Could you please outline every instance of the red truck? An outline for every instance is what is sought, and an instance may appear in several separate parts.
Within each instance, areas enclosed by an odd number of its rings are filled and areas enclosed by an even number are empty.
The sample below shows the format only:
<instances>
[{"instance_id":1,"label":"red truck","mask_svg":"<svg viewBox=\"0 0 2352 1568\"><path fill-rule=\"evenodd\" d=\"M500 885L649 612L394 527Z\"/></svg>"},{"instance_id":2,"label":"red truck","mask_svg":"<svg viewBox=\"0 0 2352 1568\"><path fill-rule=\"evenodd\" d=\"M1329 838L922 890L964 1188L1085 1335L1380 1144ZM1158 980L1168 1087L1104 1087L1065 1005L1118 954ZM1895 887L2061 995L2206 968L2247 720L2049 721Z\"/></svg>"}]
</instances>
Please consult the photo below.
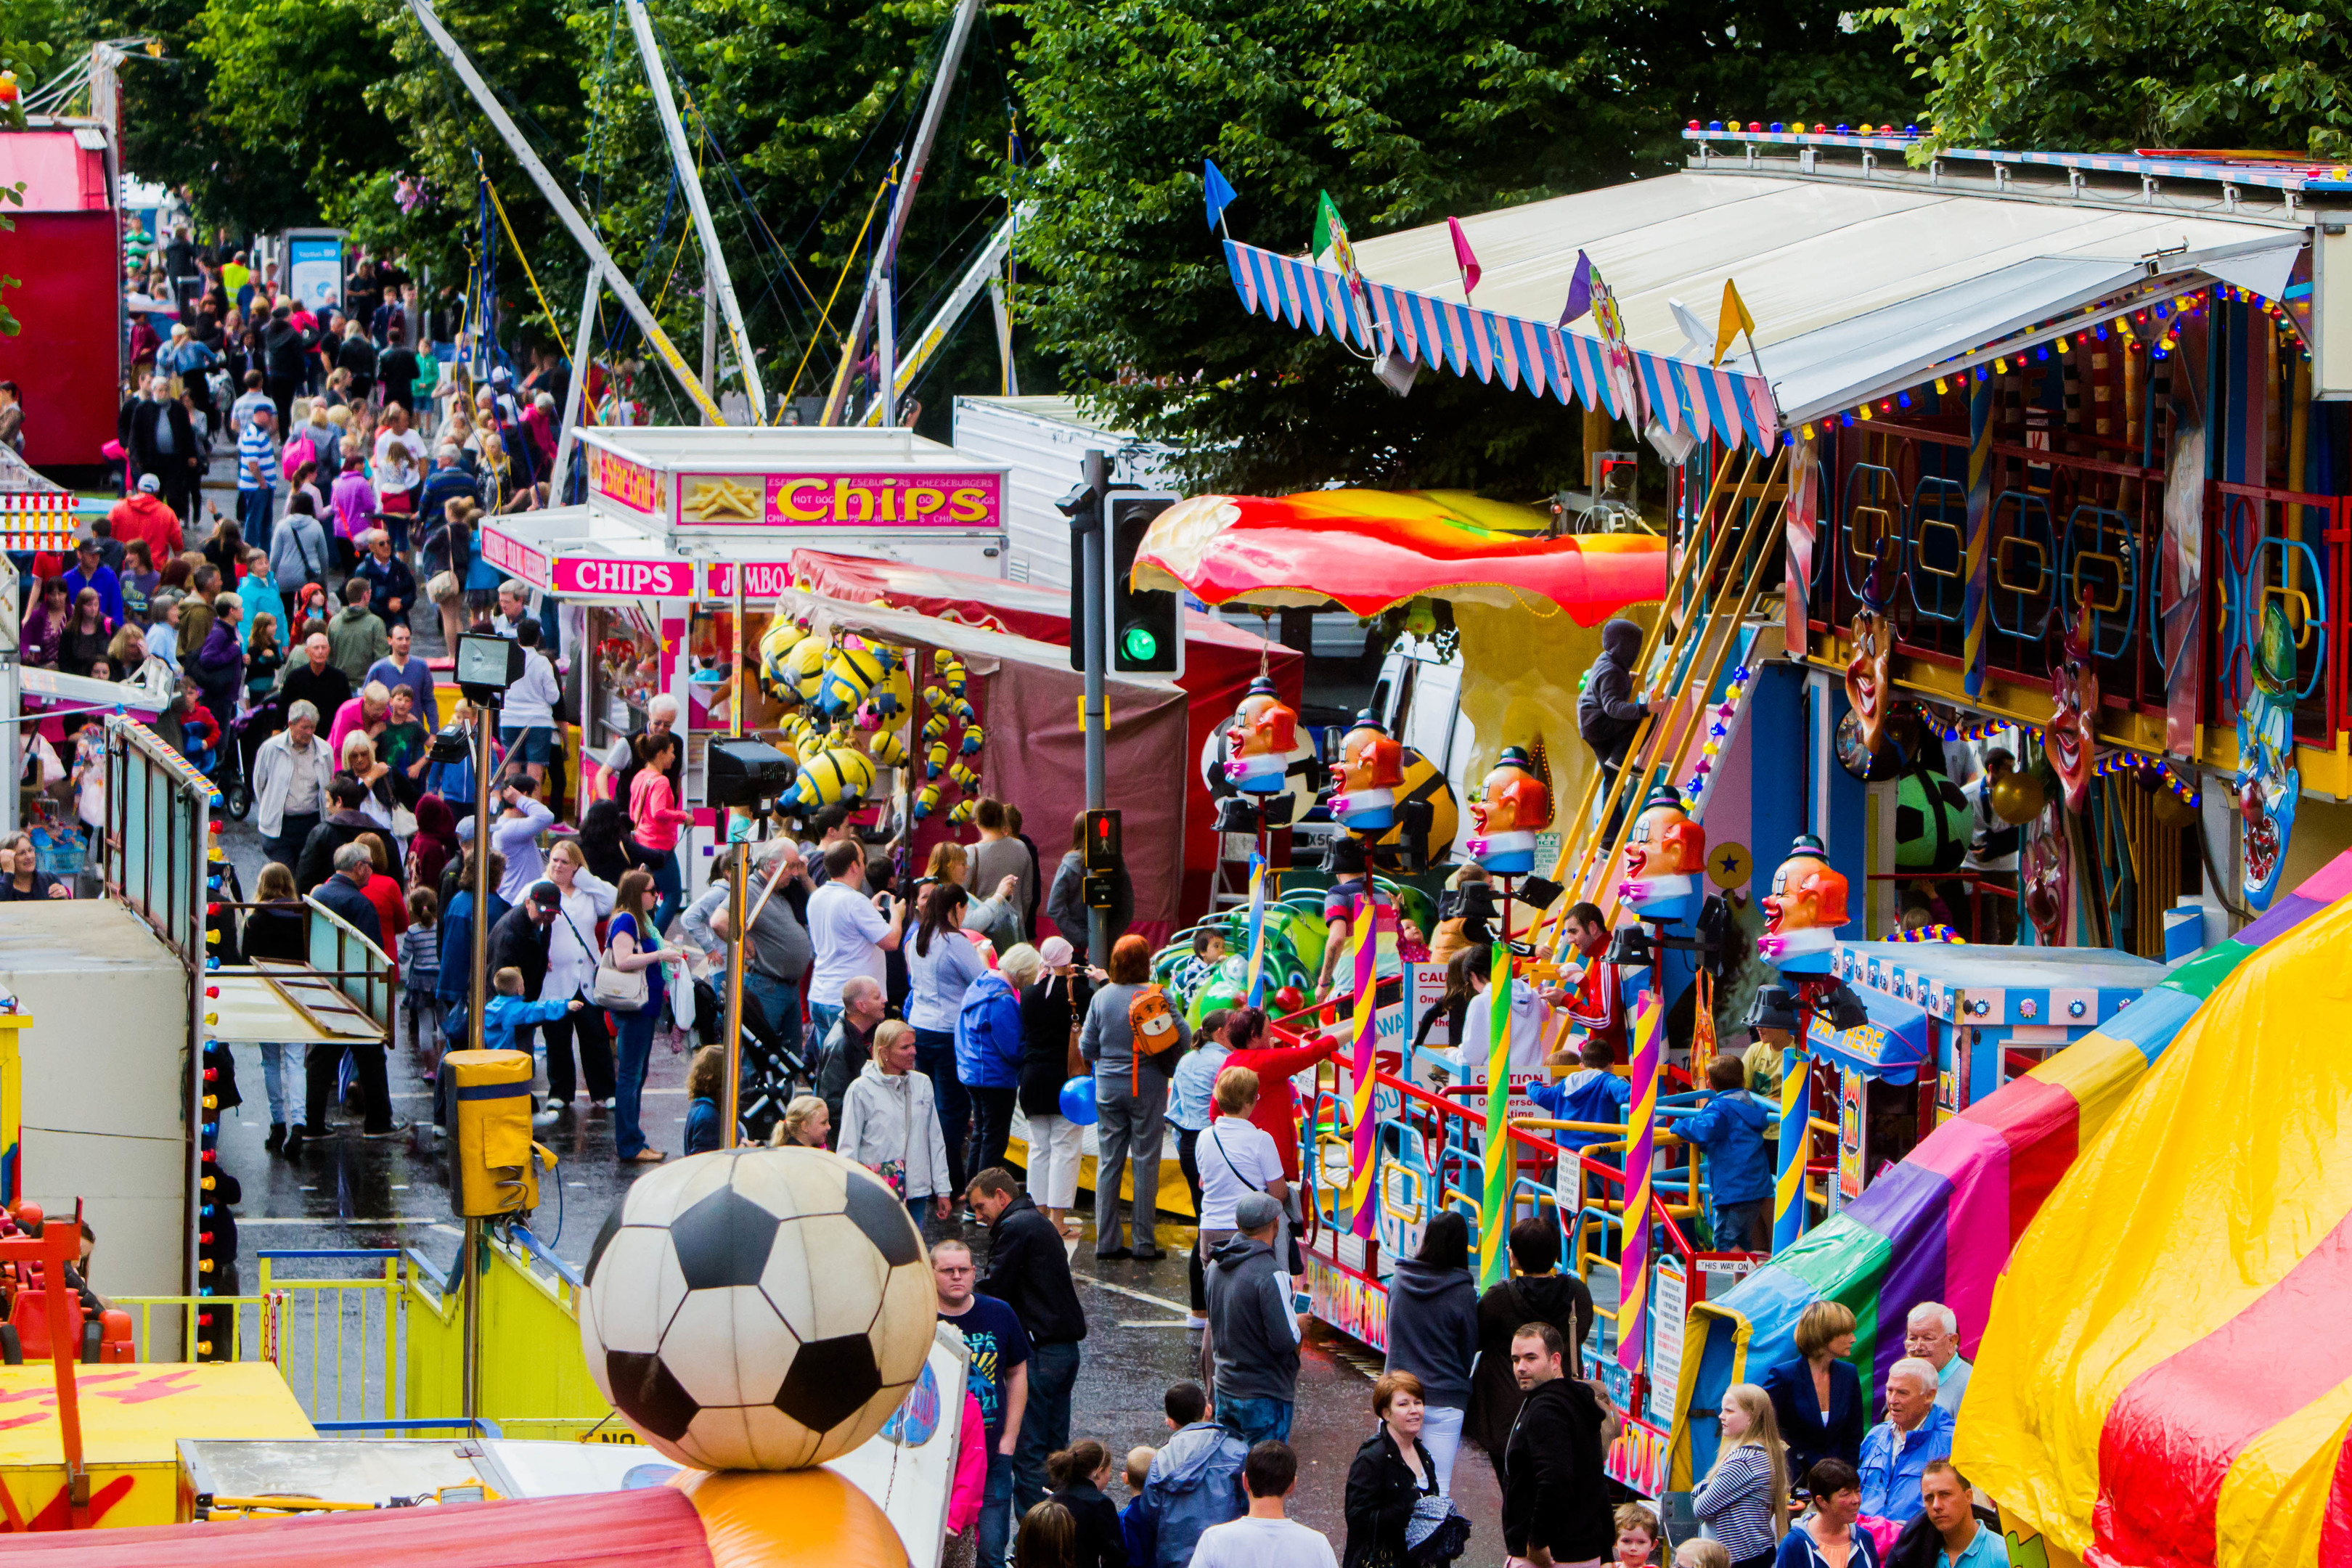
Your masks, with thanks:
<instances>
[{"instance_id":1,"label":"red truck","mask_svg":"<svg viewBox=\"0 0 2352 1568\"><path fill-rule=\"evenodd\" d=\"M0 202L0 215L14 224L13 232L0 232L0 273L17 280L0 299L21 324L16 336L0 336L0 379L16 383L24 406L25 457L35 466L53 471L98 470L106 461L100 448L113 438L125 371L121 234L113 153L106 129L93 121L38 121L27 131L0 131L0 186L24 185L22 205Z\"/></svg>"}]
</instances>

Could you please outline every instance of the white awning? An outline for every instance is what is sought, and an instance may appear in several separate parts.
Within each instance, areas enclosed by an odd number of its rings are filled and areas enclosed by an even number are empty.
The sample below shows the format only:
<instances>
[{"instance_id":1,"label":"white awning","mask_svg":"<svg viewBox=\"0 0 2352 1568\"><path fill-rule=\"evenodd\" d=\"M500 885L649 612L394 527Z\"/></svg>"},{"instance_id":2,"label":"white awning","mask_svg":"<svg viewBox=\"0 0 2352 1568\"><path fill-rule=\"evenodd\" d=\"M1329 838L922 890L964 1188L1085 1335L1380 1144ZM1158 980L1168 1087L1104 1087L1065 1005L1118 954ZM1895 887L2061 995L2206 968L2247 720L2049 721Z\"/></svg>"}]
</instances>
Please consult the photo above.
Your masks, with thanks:
<instances>
[{"instance_id":1,"label":"white awning","mask_svg":"<svg viewBox=\"0 0 2352 1568\"><path fill-rule=\"evenodd\" d=\"M1581 249L1614 291L1645 379L1653 387L1696 389L1714 345L1696 345L1676 310L1712 331L1729 279L1752 314L1762 374L1787 424L1916 381L1923 367L2146 282L2187 289L2221 278L2275 297L2304 241L2302 230L2251 215L2200 215L1966 193L1937 187L1767 174L1686 172L1461 218L1482 274L1475 297L1466 297L1445 223L1355 242L1356 258L1385 321L1391 289L1408 320L1436 321L1414 358L1465 368L1453 342L1490 339L1505 350L1554 333ZM1235 246L1235 279L1247 305L1322 331L1340 295L1319 278L1328 268ZM1755 368L1741 342L1721 367L1749 387ZM1591 321L1565 332L1570 366Z\"/></svg>"}]
</instances>

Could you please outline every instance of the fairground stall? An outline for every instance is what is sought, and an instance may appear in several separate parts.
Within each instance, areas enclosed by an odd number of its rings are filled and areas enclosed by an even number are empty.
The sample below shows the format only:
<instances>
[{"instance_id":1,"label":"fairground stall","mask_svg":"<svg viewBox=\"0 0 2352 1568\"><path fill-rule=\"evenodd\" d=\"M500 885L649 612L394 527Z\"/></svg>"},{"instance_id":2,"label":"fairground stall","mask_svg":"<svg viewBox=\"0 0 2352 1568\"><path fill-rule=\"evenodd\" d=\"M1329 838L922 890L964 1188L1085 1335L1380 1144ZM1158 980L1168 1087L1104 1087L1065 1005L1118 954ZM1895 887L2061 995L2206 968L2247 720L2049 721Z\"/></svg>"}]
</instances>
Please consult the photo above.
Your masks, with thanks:
<instances>
[{"instance_id":1,"label":"fairground stall","mask_svg":"<svg viewBox=\"0 0 2352 1568\"><path fill-rule=\"evenodd\" d=\"M1633 1027L1627 1192L1616 1242L1623 1302L1614 1350L1653 1409L1670 1370L1691 1418L1675 1466L1712 1457L1711 1383L1692 1401L1675 1305L1648 1225L1677 1254L1676 1190L1652 1168L1683 1082L1718 1041L1746 1050L1758 991L1771 985L1796 1009L1780 1057L1775 1241L1828 1295L1866 1297L1880 1332L1856 1351L1866 1373L1911 1303L1941 1299L1974 1342L1988 1298L1927 1276L1990 1280L2011 1236L1983 1257L1948 1257L1929 1218L1865 1241L1850 1226L1938 1188L1968 1126L2020 1115L2107 1030L2183 1015L2173 981L2114 1011L2154 970L2074 982L2084 1019L2022 1018L2022 1001L2047 994L2040 961L1973 972L1951 994L2016 1012L1976 1036L1947 1121L1892 1168L1869 1160L1867 1094L1856 1108L1859 1197L1825 1225L1845 1078L1836 1041L1878 1026L1843 942L1895 940L2097 951L2202 966L2351 836L2343 520L2352 472L2352 256L2328 269L2352 183L2291 157L1933 153L1908 128L1693 124L1685 172L1351 243L1337 221L1314 256L1226 243L1241 307L1376 355L1392 389L1434 371L1584 405L1587 454L1638 443L1661 465L1673 579L1635 666L1635 691L1654 700L1615 786L1560 796L1561 846L1547 880L1603 909ZM1778 1263L1700 1309L1787 1355ZM1592 967L1542 928L1514 986ZM1504 1189L1481 1205L1483 1242L1541 1198ZM1884 1077L1883 1027L1853 1064L1865 1086ZM1694 963L1698 1006L1676 994L1675 962ZM1732 1350L1712 1328L1697 1355L1712 1368ZM1665 1015L1657 1049L1641 1042L1652 1011Z\"/></svg>"},{"instance_id":2,"label":"fairground stall","mask_svg":"<svg viewBox=\"0 0 2352 1568\"><path fill-rule=\"evenodd\" d=\"M809 775L785 808L796 817L845 798L877 838L905 834L906 857L918 869L940 838L971 839L971 804L984 793L1020 805L1049 879L1083 802L1082 738L1076 728L1066 595L943 564L939 556L988 564L995 536L956 532L938 542L884 528L858 531L777 519L764 532L732 537L665 523L682 484L703 482L699 470L663 470L658 482L634 480L645 510L591 504L488 520L484 550L502 569L579 611L580 796L598 797L614 745L644 731L650 700L666 693L677 700L687 745L688 804L698 810L688 862L691 887L707 880L726 835L717 813L703 805L703 762L710 738L730 727L737 564L742 569L745 733L779 740L804 763L830 751L850 753ZM1206 908L1222 847L1191 758L1261 675L1297 700L1304 659L1295 652L1196 614L1186 618L1187 673L1175 684L1120 682L1112 762L1136 847L1137 929L1160 941L1188 910ZM809 437L920 453L929 468L860 475L872 491L900 500L844 504L856 515L929 507L953 453L903 432L824 432ZM1128 716L1150 711L1152 752L1130 757ZM792 496L791 479L777 469L758 477L762 493ZM1162 735L1160 710L1174 698L1181 724L1173 740ZM659 441L696 431L583 432ZM592 471L619 484L615 465L592 457ZM786 450L803 451L795 430L774 430ZM874 643L872 658L842 643Z\"/></svg>"}]
</instances>

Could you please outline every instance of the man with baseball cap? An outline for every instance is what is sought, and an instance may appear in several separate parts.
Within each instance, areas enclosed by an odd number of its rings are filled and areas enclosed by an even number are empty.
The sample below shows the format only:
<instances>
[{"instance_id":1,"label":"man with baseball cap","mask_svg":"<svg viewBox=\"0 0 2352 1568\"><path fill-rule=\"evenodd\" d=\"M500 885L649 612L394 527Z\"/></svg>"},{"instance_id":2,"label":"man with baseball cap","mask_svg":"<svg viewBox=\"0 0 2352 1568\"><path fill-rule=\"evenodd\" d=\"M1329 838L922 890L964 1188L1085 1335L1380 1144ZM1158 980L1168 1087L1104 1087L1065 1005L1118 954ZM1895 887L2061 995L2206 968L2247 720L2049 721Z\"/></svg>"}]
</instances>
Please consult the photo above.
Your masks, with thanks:
<instances>
[{"instance_id":1,"label":"man with baseball cap","mask_svg":"<svg viewBox=\"0 0 2352 1568\"><path fill-rule=\"evenodd\" d=\"M113 539L126 546L134 539L143 539L149 546L152 559L162 563L184 550L184 535L180 518L162 498L162 481L158 474L141 474L135 490L109 510L108 520Z\"/></svg>"},{"instance_id":2,"label":"man with baseball cap","mask_svg":"<svg viewBox=\"0 0 2352 1568\"><path fill-rule=\"evenodd\" d=\"M1209 1326L1204 1348L1213 1366L1213 1404L1219 1422L1247 1443L1287 1439L1294 1407L1305 1319L1294 1301L1292 1282L1273 1251L1284 1218L1281 1203L1262 1191L1240 1197L1234 1210L1236 1231L1211 1254L1206 1273Z\"/></svg>"}]
</instances>

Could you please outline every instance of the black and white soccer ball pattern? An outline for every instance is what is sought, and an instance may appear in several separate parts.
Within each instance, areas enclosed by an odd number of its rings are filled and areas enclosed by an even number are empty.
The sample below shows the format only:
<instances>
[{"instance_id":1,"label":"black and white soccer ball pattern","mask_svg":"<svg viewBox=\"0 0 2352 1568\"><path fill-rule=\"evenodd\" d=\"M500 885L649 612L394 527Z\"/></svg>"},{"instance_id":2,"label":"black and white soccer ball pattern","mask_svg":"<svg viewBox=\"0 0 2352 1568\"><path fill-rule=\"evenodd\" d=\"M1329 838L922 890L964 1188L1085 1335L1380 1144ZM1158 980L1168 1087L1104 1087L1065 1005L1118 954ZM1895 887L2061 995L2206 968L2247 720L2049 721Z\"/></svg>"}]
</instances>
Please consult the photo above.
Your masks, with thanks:
<instances>
[{"instance_id":1,"label":"black and white soccer ball pattern","mask_svg":"<svg viewBox=\"0 0 2352 1568\"><path fill-rule=\"evenodd\" d=\"M936 1293L920 1236L899 1196L870 1171L825 1150L752 1148L684 1158L637 1180L607 1218L589 1257L578 1317L587 1363L599 1389L646 1442L678 1462L711 1469L790 1469L818 1464L850 1450L879 1430L919 1377L934 1334Z\"/></svg>"}]
</instances>

